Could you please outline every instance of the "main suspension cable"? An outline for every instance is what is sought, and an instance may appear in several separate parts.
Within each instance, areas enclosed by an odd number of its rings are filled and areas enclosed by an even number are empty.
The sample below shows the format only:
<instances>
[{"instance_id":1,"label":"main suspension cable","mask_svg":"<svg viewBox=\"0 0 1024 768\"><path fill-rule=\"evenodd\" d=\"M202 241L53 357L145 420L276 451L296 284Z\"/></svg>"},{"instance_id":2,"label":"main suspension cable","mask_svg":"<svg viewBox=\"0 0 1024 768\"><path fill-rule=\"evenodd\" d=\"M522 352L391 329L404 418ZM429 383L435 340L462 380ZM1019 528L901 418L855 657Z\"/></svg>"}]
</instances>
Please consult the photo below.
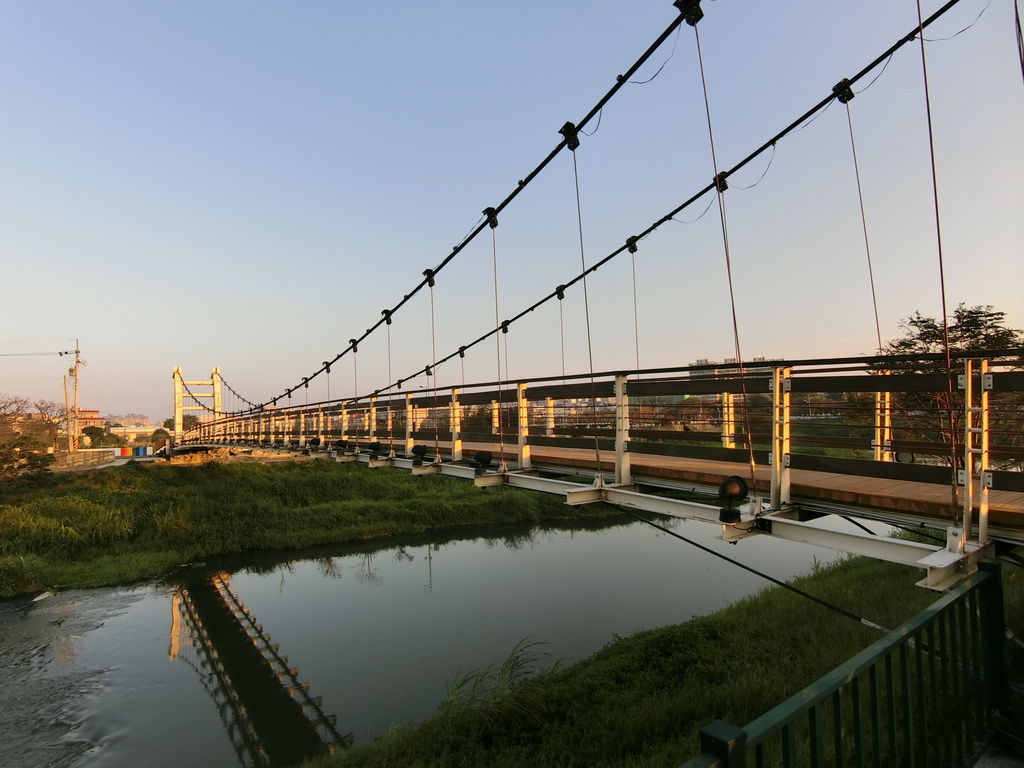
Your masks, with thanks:
<instances>
[{"instance_id":1,"label":"main suspension cable","mask_svg":"<svg viewBox=\"0 0 1024 768\"><path fill-rule=\"evenodd\" d=\"M602 114L603 109L615 95L650 58L682 23L682 14L676 16L658 37L624 73L616 76L614 83L576 125L582 129L592 120ZM518 181L514 189L497 205L493 207L496 215L502 212L553 160L567 146L564 137L535 168ZM481 221L431 270L434 275L438 274L488 226L486 221ZM427 284L425 278L390 309L393 314L406 305ZM379 320L356 339L357 343L363 341L383 324L383 320ZM331 362L335 362L348 353L353 351L350 346L337 354ZM309 381L314 379L326 369L322 366L308 376ZM261 404L264 406L276 401L277 398L271 398ZM289 393L296 387L292 387L277 397L279 398Z\"/></svg>"},{"instance_id":2,"label":"main suspension cable","mask_svg":"<svg viewBox=\"0 0 1024 768\"><path fill-rule=\"evenodd\" d=\"M746 166L765 152L774 149L774 145L794 132L812 116L826 108L836 100L836 94L830 90L829 94L763 143L726 171L719 172L718 176L731 176ZM628 251L628 246L623 244L586 269L504 322L510 326L549 301L557 299L560 305L560 321L563 320L561 306L567 289L582 281L585 276L593 273L622 253ZM638 243L659 229L669 221L680 221L674 218L708 193L716 190L717 183L713 180L674 208L633 236ZM853 86L880 65L887 66L895 52L914 39L920 27L915 27L847 80ZM501 325L497 320L497 312L495 325L475 339L437 361L442 364L458 355L463 357L466 351L484 342L500 331ZM933 23L957 4L960 0L949 1L924 21L924 28ZM426 372L424 367L373 393L379 394L396 387ZM562 376L565 377L564 334L564 322L559 322L563 326L562 365ZM490 207L487 211L495 211L494 226L497 226L496 210ZM715 198L710 199L708 209L715 203ZM492 251L495 246L492 232ZM278 397L271 400L275 405Z\"/></svg>"}]
</instances>

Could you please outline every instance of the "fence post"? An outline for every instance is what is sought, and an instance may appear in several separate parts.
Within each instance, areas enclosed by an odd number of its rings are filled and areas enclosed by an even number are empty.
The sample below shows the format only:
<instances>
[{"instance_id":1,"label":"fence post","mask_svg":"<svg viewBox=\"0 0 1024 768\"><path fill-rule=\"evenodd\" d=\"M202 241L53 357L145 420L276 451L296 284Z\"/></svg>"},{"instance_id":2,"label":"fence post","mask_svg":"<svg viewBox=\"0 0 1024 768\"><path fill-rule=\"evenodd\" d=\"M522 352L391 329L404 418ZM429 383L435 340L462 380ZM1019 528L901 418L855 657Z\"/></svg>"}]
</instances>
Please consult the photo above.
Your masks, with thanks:
<instances>
[{"instance_id":1,"label":"fence post","mask_svg":"<svg viewBox=\"0 0 1024 768\"><path fill-rule=\"evenodd\" d=\"M1005 672L1005 617L1000 562L992 560L984 560L979 563L979 570L987 572L991 575L982 586L980 597L980 615L984 656L985 682L987 703L990 708L1001 711L1005 708L1007 701L1007 692Z\"/></svg>"},{"instance_id":2,"label":"fence post","mask_svg":"<svg viewBox=\"0 0 1024 768\"><path fill-rule=\"evenodd\" d=\"M720 768L746 768L746 732L742 729L724 721L716 720L701 728L700 733L700 745L702 751L713 755L718 759Z\"/></svg>"},{"instance_id":3,"label":"fence post","mask_svg":"<svg viewBox=\"0 0 1024 768\"><path fill-rule=\"evenodd\" d=\"M370 398L369 420L368 429L369 435L368 442L375 442L376 438L377 414L377 397L375 396Z\"/></svg>"}]
</instances>

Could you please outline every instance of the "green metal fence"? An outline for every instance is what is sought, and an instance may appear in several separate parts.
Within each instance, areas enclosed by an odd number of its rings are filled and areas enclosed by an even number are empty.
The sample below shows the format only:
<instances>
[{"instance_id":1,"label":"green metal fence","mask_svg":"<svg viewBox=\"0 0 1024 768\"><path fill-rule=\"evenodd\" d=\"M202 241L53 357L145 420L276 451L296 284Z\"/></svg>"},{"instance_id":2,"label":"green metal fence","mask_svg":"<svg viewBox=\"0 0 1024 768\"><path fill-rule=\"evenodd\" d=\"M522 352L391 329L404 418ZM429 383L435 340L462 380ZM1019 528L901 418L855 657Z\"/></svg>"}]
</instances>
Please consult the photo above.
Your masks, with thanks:
<instances>
[{"instance_id":1,"label":"green metal fence","mask_svg":"<svg viewBox=\"0 0 1024 768\"><path fill-rule=\"evenodd\" d=\"M742 728L718 720L701 730L702 754L684 764L683 768L744 768L748 766L899 766L904 768L971 765L992 731L992 712L1004 705L1004 617L999 564L984 563L979 571L965 579L934 604L845 663Z\"/></svg>"}]
</instances>

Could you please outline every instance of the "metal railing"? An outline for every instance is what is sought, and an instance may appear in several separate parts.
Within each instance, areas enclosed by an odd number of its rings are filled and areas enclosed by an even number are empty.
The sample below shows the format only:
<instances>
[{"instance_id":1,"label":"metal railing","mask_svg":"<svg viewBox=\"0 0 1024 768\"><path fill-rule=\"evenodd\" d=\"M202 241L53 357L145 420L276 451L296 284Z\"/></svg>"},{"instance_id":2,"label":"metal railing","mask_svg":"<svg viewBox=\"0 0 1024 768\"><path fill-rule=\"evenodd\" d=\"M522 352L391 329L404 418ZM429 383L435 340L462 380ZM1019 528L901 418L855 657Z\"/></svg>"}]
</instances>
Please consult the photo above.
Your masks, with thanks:
<instances>
[{"instance_id":1,"label":"metal railing","mask_svg":"<svg viewBox=\"0 0 1024 768\"><path fill-rule=\"evenodd\" d=\"M1004 618L999 563L982 563L979 571L963 580L934 604L843 664L744 727L717 720L701 730L701 754L684 764L683 768L723 768L815 766L970 766L993 731L992 713L1004 706Z\"/></svg>"},{"instance_id":2,"label":"metal railing","mask_svg":"<svg viewBox=\"0 0 1024 768\"><path fill-rule=\"evenodd\" d=\"M451 461L460 461L462 442L495 446L501 442L520 466L529 466L529 447L614 451L616 482L630 482L629 463L700 460L769 466L783 483L792 469L950 485L964 466L965 430L979 431L966 423L965 398L973 385L986 393L984 431L991 460L975 481L995 491L1024 492L1024 349L989 354L991 368L973 376L969 361L976 353L959 355L952 376L934 356L899 356L749 363L742 376L735 364L595 374L595 383L572 376L507 382L500 390L491 382L407 392L384 392L304 405L250 411L203 423L186 434L184 442L244 443L287 448L382 445L386 454L408 454L415 443L427 444L433 456L444 448ZM788 502L783 486L779 500Z\"/></svg>"}]
</instances>

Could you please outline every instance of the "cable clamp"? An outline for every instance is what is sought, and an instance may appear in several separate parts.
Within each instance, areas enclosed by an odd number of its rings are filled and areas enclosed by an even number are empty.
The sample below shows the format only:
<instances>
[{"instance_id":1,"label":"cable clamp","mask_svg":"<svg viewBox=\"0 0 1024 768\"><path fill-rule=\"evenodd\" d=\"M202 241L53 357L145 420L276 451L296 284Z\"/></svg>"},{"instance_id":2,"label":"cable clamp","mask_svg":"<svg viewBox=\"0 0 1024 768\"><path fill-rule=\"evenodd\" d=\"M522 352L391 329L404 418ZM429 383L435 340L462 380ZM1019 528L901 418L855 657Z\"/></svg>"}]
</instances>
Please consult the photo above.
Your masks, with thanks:
<instances>
[{"instance_id":1,"label":"cable clamp","mask_svg":"<svg viewBox=\"0 0 1024 768\"><path fill-rule=\"evenodd\" d=\"M304 376L303 378L303 382L304 388L308 389L309 383L309 378Z\"/></svg>"},{"instance_id":2,"label":"cable clamp","mask_svg":"<svg viewBox=\"0 0 1024 768\"><path fill-rule=\"evenodd\" d=\"M357 342L355 338L353 338L349 340L350 347L353 353L355 353L358 351Z\"/></svg>"},{"instance_id":3,"label":"cable clamp","mask_svg":"<svg viewBox=\"0 0 1024 768\"><path fill-rule=\"evenodd\" d=\"M854 98L855 94L852 88L851 82L848 78L844 78L832 87L832 93L839 102L845 104Z\"/></svg>"},{"instance_id":4,"label":"cable clamp","mask_svg":"<svg viewBox=\"0 0 1024 768\"><path fill-rule=\"evenodd\" d=\"M434 270L430 269L425 269L422 274L423 274L427 281L428 286L434 287L435 283L434 276L435 275Z\"/></svg>"},{"instance_id":5,"label":"cable clamp","mask_svg":"<svg viewBox=\"0 0 1024 768\"><path fill-rule=\"evenodd\" d=\"M392 311L389 309L382 310L382 314L387 325L392 325Z\"/></svg>"},{"instance_id":6,"label":"cable clamp","mask_svg":"<svg viewBox=\"0 0 1024 768\"><path fill-rule=\"evenodd\" d=\"M460 359L461 358L465 358L466 347L464 346L460 346L458 351Z\"/></svg>"},{"instance_id":7,"label":"cable clamp","mask_svg":"<svg viewBox=\"0 0 1024 768\"><path fill-rule=\"evenodd\" d=\"M432 369L430 365L426 365L424 369L424 374L428 377L432 376Z\"/></svg>"},{"instance_id":8,"label":"cable clamp","mask_svg":"<svg viewBox=\"0 0 1024 768\"><path fill-rule=\"evenodd\" d=\"M703 18L704 14L700 6L700 0L677 0L672 4L679 10L687 24L694 26Z\"/></svg>"},{"instance_id":9,"label":"cable clamp","mask_svg":"<svg viewBox=\"0 0 1024 768\"><path fill-rule=\"evenodd\" d=\"M483 214L485 215L488 224L491 229L495 229L498 225L497 210L493 207L488 207L483 210Z\"/></svg>"},{"instance_id":10,"label":"cable clamp","mask_svg":"<svg viewBox=\"0 0 1024 768\"><path fill-rule=\"evenodd\" d=\"M726 180L728 175L728 171L722 171L712 179L717 191L720 193L724 193L729 188Z\"/></svg>"},{"instance_id":11,"label":"cable clamp","mask_svg":"<svg viewBox=\"0 0 1024 768\"><path fill-rule=\"evenodd\" d=\"M500 326L503 334L507 334L508 332L509 321L507 320L503 320L505 321L502 321Z\"/></svg>"},{"instance_id":12,"label":"cable clamp","mask_svg":"<svg viewBox=\"0 0 1024 768\"><path fill-rule=\"evenodd\" d=\"M401 389L404 380L402 379L398 379L396 383L396 388Z\"/></svg>"},{"instance_id":13,"label":"cable clamp","mask_svg":"<svg viewBox=\"0 0 1024 768\"><path fill-rule=\"evenodd\" d=\"M556 296L559 301L563 300L565 297L565 291L566 285L560 285L556 287L555 292Z\"/></svg>"},{"instance_id":14,"label":"cable clamp","mask_svg":"<svg viewBox=\"0 0 1024 768\"><path fill-rule=\"evenodd\" d=\"M566 122L560 130L559 128L559 132L565 139L566 145L571 151L575 151L580 146L580 142L578 136L578 128L573 122Z\"/></svg>"},{"instance_id":15,"label":"cable clamp","mask_svg":"<svg viewBox=\"0 0 1024 768\"><path fill-rule=\"evenodd\" d=\"M330 374L330 363L327 361L322 361L324 368L325 373Z\"/></svg>"},{"instance_id":16,"label":"cable clamp","mask_svg":"<svg viewBox=\"0 0 1024 768\"><path fill-rule=\"evenodd\" d=\"M632 254L638 252L637 240L637 236L629 236L626 241L626 245L628 252Z\"/></svg>"}]
</instances>

